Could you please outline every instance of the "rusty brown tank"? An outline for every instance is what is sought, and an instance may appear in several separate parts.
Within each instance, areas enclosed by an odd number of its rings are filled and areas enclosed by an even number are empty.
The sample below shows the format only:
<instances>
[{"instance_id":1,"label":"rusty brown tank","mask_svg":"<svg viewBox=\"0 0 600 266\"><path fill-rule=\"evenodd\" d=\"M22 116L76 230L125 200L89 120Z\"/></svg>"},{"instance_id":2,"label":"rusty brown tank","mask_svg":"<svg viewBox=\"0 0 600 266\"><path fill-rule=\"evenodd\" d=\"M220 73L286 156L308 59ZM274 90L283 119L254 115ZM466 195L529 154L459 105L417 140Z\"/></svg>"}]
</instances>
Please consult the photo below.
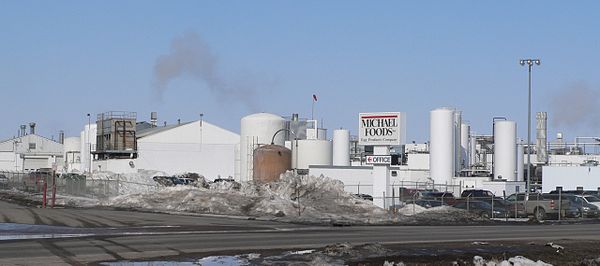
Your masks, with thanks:
<instances>
[{"instance_id":1,"label":"rusty brown tank","mask_svg":"<svg viewBox=\"0 0 600 266\"><path fill-rule=\"evenodd\" d=\"M253 161L253 180L258 183L267 183L279 180L281 174L291 169L291 150L279 145L265 145L254 150Z\"/></svg>"}]
</instances>

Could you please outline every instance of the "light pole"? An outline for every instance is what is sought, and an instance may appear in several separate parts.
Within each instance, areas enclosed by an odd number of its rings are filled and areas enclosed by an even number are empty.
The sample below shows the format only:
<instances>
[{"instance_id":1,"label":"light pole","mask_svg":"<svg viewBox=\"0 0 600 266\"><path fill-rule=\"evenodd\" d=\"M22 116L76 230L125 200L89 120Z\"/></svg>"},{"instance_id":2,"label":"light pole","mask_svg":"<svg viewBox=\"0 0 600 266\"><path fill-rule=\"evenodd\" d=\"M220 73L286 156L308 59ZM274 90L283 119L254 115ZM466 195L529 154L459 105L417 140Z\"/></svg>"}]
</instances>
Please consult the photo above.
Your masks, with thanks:
<instances>
[{"instance_id":1,"label":"light pole","mask_svg":"<svg viewBox=\"0 0 600 266\"><path fill-rule=\"evenodd\" d=\"M527 180L526 185L527 193L530 193L531 173L531 169L530 165L531 161L531 139L530 141L531 135L531 78L531 72L533 64L540 65L541 63L540 59L521 59L519 64L523 66L527 65L528 69L528 121L527 144L527 149L528 147L527 156Z\"/></svg>"}]
</instances>

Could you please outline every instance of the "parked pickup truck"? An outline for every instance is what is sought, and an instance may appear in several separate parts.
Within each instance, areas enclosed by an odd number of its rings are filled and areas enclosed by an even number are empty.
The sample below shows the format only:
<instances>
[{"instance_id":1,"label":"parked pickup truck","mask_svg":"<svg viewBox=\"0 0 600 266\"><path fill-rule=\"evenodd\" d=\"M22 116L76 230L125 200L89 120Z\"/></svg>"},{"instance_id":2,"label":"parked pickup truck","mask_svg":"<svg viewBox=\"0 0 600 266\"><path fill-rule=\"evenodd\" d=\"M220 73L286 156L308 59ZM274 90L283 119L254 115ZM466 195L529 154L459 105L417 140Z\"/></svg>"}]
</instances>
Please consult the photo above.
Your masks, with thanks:
<instances>
[{"instance_id":1,"label":"parked pickup truck","mask_svg":"<svg viewBox=\"0 0 600 266\"><path fill-rule=\"evenodd\" d=\"M561 217L565 217L566 213L570 206L570 202L567 198L560 201L560 205L558 200L554 199L547 194L533 193L529 194L529 200L525 201L526 193L516 193L507 197L506 200L510 202L516 202L521 203L525 205L525 210L528 216L533 216L536 220L541 221L550 218L558 218L559 212L560 212Z\"/></svg>"}]
</instances>

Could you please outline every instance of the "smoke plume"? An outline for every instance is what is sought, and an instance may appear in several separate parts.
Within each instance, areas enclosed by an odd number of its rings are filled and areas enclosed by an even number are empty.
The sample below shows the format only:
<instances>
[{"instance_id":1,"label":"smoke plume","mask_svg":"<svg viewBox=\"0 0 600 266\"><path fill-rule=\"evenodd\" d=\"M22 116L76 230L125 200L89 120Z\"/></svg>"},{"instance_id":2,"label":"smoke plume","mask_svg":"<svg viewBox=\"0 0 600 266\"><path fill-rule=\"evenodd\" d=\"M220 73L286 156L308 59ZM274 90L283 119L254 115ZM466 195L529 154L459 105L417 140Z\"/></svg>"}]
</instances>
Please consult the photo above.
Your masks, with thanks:
<instances>
[{"instance_id":1,"label":"smoke plume","mask_svg":"<svg viewBox=\"0 0 600 266\"><path fill-rule=\"evenodd\" d=\"M578 83L567 87L563 90L553 96L551 103L552 115L551 120L554 127L564 127L590 129L595 130L599 128L600 124L600 100L599 91L592 88L582 83Z\"/></svg>"},{"instance_id":2,"label":"smoke plume","mask_svg":"<svg viewBox=\"0 0 600 266\"><path fill-rule=\"evenodd\" d=\"M246 105L249 109L253 110L257 108L256 95L255 88L251 81L232 77L228 77L222 74L219 70L219 59L212 51L207 43L196 32L189 32L173 39L169 53L158 57L154 69L155 85L159 98L162 99L164 93L168 88L169 82L177 78L184 76L188 76L204 83L206 87L219 101L223 102L232 100L240 102Z\"/></svg>"}]
</instances>

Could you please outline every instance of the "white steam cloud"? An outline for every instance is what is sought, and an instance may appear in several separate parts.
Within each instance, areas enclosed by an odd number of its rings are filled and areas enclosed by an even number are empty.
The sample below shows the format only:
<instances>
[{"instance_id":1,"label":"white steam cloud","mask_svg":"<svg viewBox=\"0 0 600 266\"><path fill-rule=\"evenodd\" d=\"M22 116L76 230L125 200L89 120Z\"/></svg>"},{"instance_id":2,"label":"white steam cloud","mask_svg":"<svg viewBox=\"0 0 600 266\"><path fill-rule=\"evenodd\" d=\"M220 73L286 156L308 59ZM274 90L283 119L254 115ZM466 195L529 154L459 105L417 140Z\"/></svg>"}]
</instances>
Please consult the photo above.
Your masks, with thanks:
<instances>
[{"instance_id":1,"label":"white steam cloud","mask_svg":"<svg viewBox=\"0 0 600 266\"><path fill-rule=\"evenodd\" d=\"M196 32L189 32L172 39L170 52L157 58L154 68L155 87L161 100L164 93L168 88L169 82L177 78L184 76L188 76L204 83L209 91L215 96L217 100L222 102L234 100L244 104L252 111L257 109L257 102L255 86L248 80L237 79L223 75L219 70L219 59L212 51L207 43Z\"/></svg>"},{"instance_id":2,"label":"white steam cloud","mask_svg":"<svg viewBox=\"0 0 600 266\"><path fill-rule=\"evenodd\" d=\"M600 123L600 96L599 91L592 88L582 83L578 83L567 87L565 89L554 95L551 101L552 116L551 120L554 127L562 127L579 128L595 130L599 129Z\"/></svg>"}]
</instances>

